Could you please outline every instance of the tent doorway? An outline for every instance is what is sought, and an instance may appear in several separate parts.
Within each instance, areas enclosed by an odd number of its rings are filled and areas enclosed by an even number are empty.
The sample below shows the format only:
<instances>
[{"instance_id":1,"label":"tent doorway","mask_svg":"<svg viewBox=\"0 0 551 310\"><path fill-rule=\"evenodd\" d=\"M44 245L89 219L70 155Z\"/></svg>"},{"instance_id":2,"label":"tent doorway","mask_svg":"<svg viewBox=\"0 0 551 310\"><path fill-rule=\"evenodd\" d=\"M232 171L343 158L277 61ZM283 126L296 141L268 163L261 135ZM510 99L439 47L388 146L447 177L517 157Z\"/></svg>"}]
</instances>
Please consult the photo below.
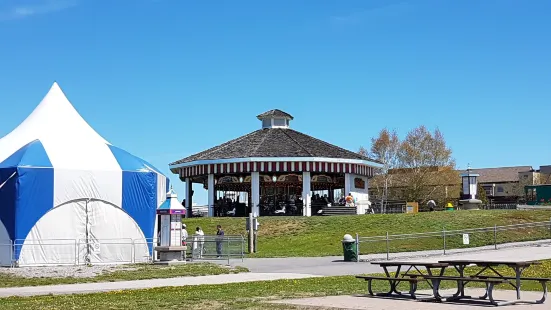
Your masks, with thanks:
<instances>
[{"instance_id":1,"label":"tent doorway","mask_svg":"<svg viewBox=\"0 0 551 310\"><path fill-rule=\"evenodd\" d=\"M99 199L84 198L70 201L55 207L41 218L31 230L24 242L19 257L19 265L77 264L104 264L131 263L138 257L148 256L149 250L143 233L134 220L121 208L109 202Z\"/></svg>"}]
</instances>

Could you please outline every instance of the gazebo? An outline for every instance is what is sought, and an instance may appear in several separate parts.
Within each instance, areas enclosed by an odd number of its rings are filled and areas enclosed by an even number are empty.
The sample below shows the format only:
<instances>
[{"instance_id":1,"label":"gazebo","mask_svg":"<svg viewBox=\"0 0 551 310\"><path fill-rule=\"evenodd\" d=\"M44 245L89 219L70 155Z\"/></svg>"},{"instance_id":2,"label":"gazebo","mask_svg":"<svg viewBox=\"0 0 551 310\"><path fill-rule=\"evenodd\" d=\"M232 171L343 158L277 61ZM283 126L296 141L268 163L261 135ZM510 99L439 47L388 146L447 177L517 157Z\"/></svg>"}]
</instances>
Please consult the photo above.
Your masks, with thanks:
<instances>
[{"instance_id":1,"label":"gazebo","mask_svg":"<svg viewBox=\"0 0 551 310\"><path fill-rule=\"evenodd\" d=\"M208 192L208 204L209 216L245 216L251 212L256 216L281 214L311 216L329 205L338 205L346 194L352 193L356 201L357 214L365 213L364 208L368 203L368 181L373 175L375 169L381 167L380 163L354 152L343 149L290 128L290 122L294 119L291 115L280 110L275 109L256 116L262 123L261 129L170 164L171 171L179 176L181 181L186 182L185 205L189 215L192 204L192 183L201 183Z\"/></svg>"}]
</instances>

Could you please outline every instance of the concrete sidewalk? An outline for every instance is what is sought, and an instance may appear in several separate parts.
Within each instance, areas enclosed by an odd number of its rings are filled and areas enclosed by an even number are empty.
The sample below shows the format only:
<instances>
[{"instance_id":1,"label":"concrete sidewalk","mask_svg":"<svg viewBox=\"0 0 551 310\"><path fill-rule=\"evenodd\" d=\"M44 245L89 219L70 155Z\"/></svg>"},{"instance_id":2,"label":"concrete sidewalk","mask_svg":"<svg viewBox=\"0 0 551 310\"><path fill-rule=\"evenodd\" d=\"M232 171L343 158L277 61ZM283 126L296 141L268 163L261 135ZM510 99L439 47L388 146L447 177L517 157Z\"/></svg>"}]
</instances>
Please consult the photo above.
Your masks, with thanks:
<instances>
[{"instance_id":1,"label":"concrete sidewalk","mask_svg":"<svg viewBox=\"0 0 551 310\"><path fill-rule=\"evenodd\" d=\"M73 284L41 286L4 288L0 288L0 297L19 296L25 296L74 294L79 294L111 291L124 290L131 290L164 287L172 287L213 284L220 284L237 283L286 279L295 279L319 277L315 275L284 273L241 273L239 274L231 274L207 276L189 277L127 281Z\"/></svg>"},{"instance_id":2,"label":"concrete sidewalk","mask_svg":"<svg viewBox=\"0 0 551 310\"><path fill-rule=\"evenodd\" d=\"M350 275L373 273L378 273L382 271L380 267L366 262L343 262L341 257L286 258L247 259L243 262L237 261L231 265L249 267L250 273L159 279L128 281L97 283L89 283L47 286L0 288L0 297L17 296L28 296L54 294L72 294L141 289L160 287L231 283L306 278L325 276ZM417 252L420 256L414 259L406 259L410 261L436 261L444 259L468 259L521 261L551 259L551 245L547 243L531 243L531 245L525 244L520 247L504 247L498 250L488 249L475 252L463 252L451 255L441 255L424 256L419 254L428 254L421 252ZM413 253L398 253L393 256L401 260L411 257Z\"/></svg>"},{"instance_id":3,"label":"concrete sidewalk","mask_svg":"<svg viewBox=\"0 0 551 310\"><path fill-rule=\"evenodd\" d=\"M354 275L369 273L376 273L381 272L381 268L376 265L372 265L368 262L343 262L343 256L333 256L329 257L308 257L286 258L259 258L245 259L244 262L238 261L232 262L231 265L247 267L251 272L290 273L311 274L325 276ZM411 261L426 261L435 262L439 260L450 259L510 260L519 261L551 259L551 245L548 240L539 242L520 243L515 246L502 246L496 250L492 247L464 250L454 250L453 254L445 255L441 252L428 251L408 253L393 253L392 260ZM363 260L367 256L362 256ZM381 257L381 261L386 260Z\"/></svg>"},{"instance_id":4,"label":"concrete sidewalk","mask_svg":"<svg viewBox=\"0 0 551 310\"><path fill-rule=\"evenodd\" d=\"M486 301L458 302L447 302L439 303L402 299L359 296L330 296L326 297L295 299L282 300L270 302L275 304L330 309L378 310L400 310L404 309L413 310L463 310L482 309L491 307L495 308ZM515 291L497 290L493 293L496 300L516 300L516 295ZM549 304L516 304L518 305L504 307L506 308L539 310L549 309ZM541 298L542 292L522 292L522 298L526 300L537 300ZM473 296L481 296L485 293L483 289L469 289L468 292ZM443 290L442 295L452 295L456 290ZM418 293L430 296L431 292L427 291L421 291Z\"/></svg>"}]
</instances>

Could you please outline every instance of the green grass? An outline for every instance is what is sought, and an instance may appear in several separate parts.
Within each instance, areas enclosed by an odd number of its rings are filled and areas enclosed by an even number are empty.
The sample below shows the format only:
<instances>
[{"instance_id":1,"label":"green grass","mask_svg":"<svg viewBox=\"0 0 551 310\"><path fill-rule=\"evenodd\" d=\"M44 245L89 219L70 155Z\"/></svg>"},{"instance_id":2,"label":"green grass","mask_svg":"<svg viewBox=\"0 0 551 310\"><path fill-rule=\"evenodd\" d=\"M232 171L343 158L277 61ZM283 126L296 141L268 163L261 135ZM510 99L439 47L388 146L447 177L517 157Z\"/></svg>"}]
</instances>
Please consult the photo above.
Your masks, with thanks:
<instances>
[{"instance_id":1,"label":"green grass","mask_svg":"<svg viewBox=\"0 0 551 310\"><path fill-rule=\"evenodd\" d=\"M351 276L341 276L290 280L267 281L218 285L209 285L182 287L172 287L130 291L116 291L112 292L82 295L46 296L32 297L13 297L0 299L0 309L10 309L17 310L21 309L64 310L72 309L87 310L112 309L254 309L299 309L288 306L275 306L264 301L289 298L340 295L366 294L366 283ZM530 268L525 272L524 276L551 277L551 261L546 261L540 266ZM538 283L527 282L522 285L522 290L542 290ZM374 282L374 290L381 291L387 288L388 284L381 282ZM500 268L500 272L507 275L512 275L511 270ZM419 289L427 289L426 285L422 284ZM445 287L451 287L450 283Z\"/></svg>"},{"instance_id":2,"label":"green grass","mask_svg":"<svg viewBox=\"0 0 551 310\"><path fill-rule=\"evenodd\" d=\"M34 278L27 278L4 273L0 273L0 287L11 287L34 286L62 284L87 283L96 282L107 282L167 278L190 276L197 276L214 275L235 273L248 272L247 268L241 267L229 267L208 263L195 263L186 265L166 266L153 265L145 264L129 265L122 267L125 269L116 268L111 271L106 271L94 277L81 278L77 277L57 278L50 277Z\"/></svg>"},{"instance_id":3,"label":"green grass","mask_svg":"<svg viewBox=\"0 0 551 310\"><path fill-rule=\"evenodd\" d=\"M313 217L259 217L260 226L258 244L258 252L252 257L303 257L341 255L342 249L341 242L343 235L347 233L355 236L356 232L361 236L380 236L388 233L392 234L441 231L445 226L446 230L485 227L533 222L550 221L551 212L544 211L493 210L489 211L478 210L476 211L430 212L414 214L402 214L351 216ZM201 226L205 234L213 234L216 230L216 225L221 224L227 234L240 234L245 236L245 218L196 218L184 220L190 233L194 232L196 226ZM434 237L420 240L393 241L390 245L392 252L425 250L442 248L443 239ZM523 229L516 231L510 231L497 234L499 243L535 240L545 238L551 238L551 232L547 229ZM471 235L470 246L477 246L493 244L493 233ZM386 242L373 242L361 246L362 254L377 253L385 252ZM462 236L454 236L447 239L448 248L462 247Z\"/></svg>"}]
</instances>

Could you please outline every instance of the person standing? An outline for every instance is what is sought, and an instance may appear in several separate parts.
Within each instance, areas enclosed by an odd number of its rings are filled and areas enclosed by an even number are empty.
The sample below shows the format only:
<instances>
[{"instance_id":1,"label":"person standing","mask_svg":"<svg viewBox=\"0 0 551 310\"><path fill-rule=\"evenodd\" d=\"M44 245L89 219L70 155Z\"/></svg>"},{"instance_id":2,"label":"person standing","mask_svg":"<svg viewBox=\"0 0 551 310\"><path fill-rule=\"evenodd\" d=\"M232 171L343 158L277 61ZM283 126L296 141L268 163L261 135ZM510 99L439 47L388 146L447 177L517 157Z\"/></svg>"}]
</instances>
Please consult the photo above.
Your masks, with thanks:
<instances>
[{"instance_id":1,"label":"person standing","mask_svg":"<svg viewBox=\"0 0 551 310\"><path fill-rule=\"evenodd\" d=\"M203 257L204 248L204 233L200 227L197 227L194 236L193 251L195 254L194 256L200 259Z\"/></svg>"},{"instance_id":2,"label":"person standing","mask_svg":"<svg viewBox=\"0 0 551 310\"><path fill-rule=\"evenodd\" d=\"M217 225L217 229L216 236L217 234L216 240L216 244L217 258L220 258L222 254L222 245L224 236L224 232L222 229L221 225Z\"/></svg>"},{"instance_id":3,"label":"person standing","mask_svg":"<svg viewBox=\"0 0 551 310\"><path fill-rule=\"evenodd\" d=\"M349 193L347 197L346 195L345 202L346 200L346 206L349 207L354 207L355 205L355 200L353 196L352 197L352 193Z\"/></svg>"}]
</instances>

